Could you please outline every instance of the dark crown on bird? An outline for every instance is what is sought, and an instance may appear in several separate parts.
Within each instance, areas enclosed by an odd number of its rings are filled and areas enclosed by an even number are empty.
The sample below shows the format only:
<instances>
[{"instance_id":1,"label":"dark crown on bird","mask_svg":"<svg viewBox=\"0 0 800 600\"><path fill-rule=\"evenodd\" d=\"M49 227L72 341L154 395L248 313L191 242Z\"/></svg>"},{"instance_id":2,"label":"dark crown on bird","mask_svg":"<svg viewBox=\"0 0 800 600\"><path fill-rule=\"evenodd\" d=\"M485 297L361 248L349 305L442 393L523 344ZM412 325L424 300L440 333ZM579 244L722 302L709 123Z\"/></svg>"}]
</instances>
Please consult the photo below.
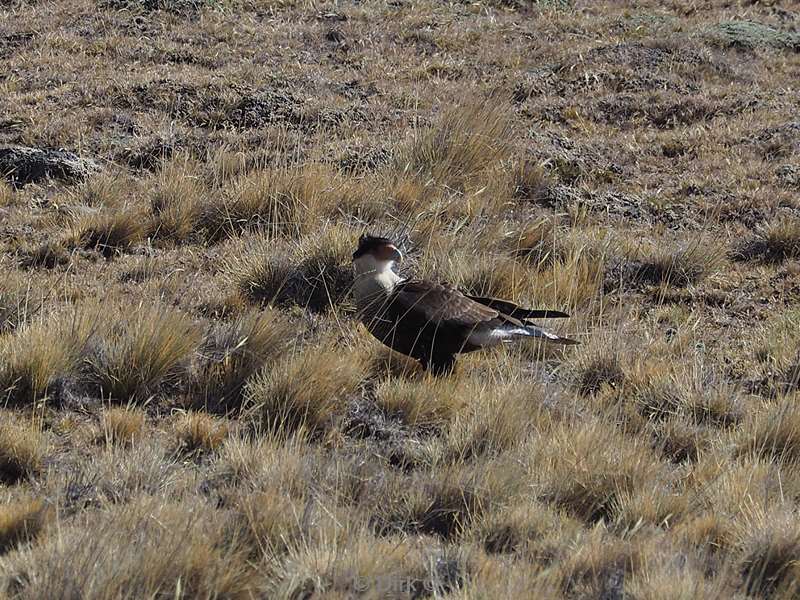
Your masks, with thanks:
<instances>
[{"instance_id":1,"label":"dark crown on bird","mask_svg":"<svg viewBox=\"0 0 800 600\"><path fill-rule=\"evenodd\" d=\"M353 253L353 260L354 260L368 253L373 253L380 248L389 245L394 247L394 243L388 238L364 234L359 239L358 249Z\"/></svg>"}]
</instances>

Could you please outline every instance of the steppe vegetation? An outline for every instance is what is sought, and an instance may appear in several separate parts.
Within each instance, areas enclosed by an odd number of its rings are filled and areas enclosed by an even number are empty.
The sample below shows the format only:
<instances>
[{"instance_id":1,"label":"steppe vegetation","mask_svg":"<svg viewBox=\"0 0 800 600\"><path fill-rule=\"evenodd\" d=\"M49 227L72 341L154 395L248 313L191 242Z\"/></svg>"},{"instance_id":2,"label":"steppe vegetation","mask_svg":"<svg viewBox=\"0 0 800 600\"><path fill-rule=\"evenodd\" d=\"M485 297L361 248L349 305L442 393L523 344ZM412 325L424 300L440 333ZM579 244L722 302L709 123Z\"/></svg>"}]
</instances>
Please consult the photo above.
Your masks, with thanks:
<instances>
[{"instance_id":1,"label":"steppe vegetation","mask_svg":"<svg viewBox=\"0 0 800 600\"><path fill-rule=\"evenodd\" d=\"M796 598L800 585L800 7L790 0L614 1L523 0L437 1L169 0L0 0L0 146L72 151L71 167L37 173L6 168L0 181L0 598L553 598L584 599ZM359 233L395 236L408 257L401 269L574 315L554 328L583 342L567 349L531 344L465 357L452 376L436 380L373 340L354 319L349 260Z\"/></svg>"}]
</instances>

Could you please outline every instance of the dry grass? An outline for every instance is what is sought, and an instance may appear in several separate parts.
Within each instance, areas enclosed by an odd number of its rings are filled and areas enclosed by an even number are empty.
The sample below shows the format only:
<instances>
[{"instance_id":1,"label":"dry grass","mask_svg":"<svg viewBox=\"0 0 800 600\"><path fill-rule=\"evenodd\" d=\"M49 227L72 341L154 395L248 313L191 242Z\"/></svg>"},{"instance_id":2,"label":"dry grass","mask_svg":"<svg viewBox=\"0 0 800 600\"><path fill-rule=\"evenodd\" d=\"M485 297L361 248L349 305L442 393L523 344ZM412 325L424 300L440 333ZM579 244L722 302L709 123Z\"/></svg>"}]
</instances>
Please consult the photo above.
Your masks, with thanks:
<instances>
[{"instance_id":1,"label":"dry grass","mask_svg":"<svg viewBox=\"0 0 800 600\"><path fill-rule=\"evenodd\" d=\"M180 370L185 369L191 355L198 346L200 335L198 329L188 317L170 308L157 305L153 307L136 307L129 313L121 313L115 316L108 331L108 335L89 362L91 367L90 379L102 395L116 402L142 401L165 385L176 383Z\"/></svg>"},{"instance_id":2,"label":"dry grass","mask_svg":"<svg viewBox=\"0 0 800 600\"><path fill-rule=\"evenodd\" d=\"M96 212L92 211L79 219L73 226L70 242L72 246L91 250L95 250L106 256L112 256L116 253L130 249L134 245L143 241L150 227L146 213L138 209L132 208L113 209L104 207Z\"/></svg>"},{"instance_id":3,"label":"dry grass","mask_svg":"<svg viewBox=\"0 0 800 600\"><path fill-rule=\"evenodd\" d=\"M589 422L578 429L562 424L550 431L546 439L537 438L533 440L531 450L535 463L546 467L538 476L542 479L543 497L575 516L591 523L602 519L609 521L615 518L620 499L649 484L658 473L658 460L643 444L635 439L628 439L603 422Z\"/></svg>"},{"instance_id":4,"label":"dry grass","mask_svg":"<svg viewBox=\"0 0 800 600\"><path fill-rule=\"evenodd\" d=\"M332 345L324 345L303 350L300 355L289 358L262 372L248 383L245 401L249 415L269 431L291 432L302 427L313 433L319 432L330 427L335 417L342 414L349 395L353 394L365 375L366 370L359 355L346 354Z\"/></svg>"},{"instance_id":5,"label":"dry grass","mask_svg":"<svg viewBox=\"0 0 800 600\"><path fill-rule=\"evenodd\" d=\"M797 259L800 255L800 223L796 218L784 216L761 227L757 232L755 237L748 241L739 245L734 251L734 256L745 259L760 258L765 261L778 263L787 260Z\"/></svg>"},{"instance_id":6,"label":"dry grass","mask_svg":"<svg viewBox=\"0 0 800 600\"><path fill-rule=\"evenodd\" d=\"M202 413L187 413L176 422L175 427L176 444L179 452L187 454L215 451L222 445L228 433L228 425L223 421Z\"/></svg>"},{"instance_id":7,"label":"dry grass","mask_svg":"<svg viewBox=\"0 0 800 600\"><path fill-rule=\"evenodd\" d=\"M375 391L375 404L390 416L397 418L409 426L426 427L440 426L450 420L465 403L465 398L470 396L469 391L451 383L425 378L418 381L388 378L379 383Z\"/></svg>"},{"instance_id":8,"label":"dry grass","mask_svg":"<svg viewBox=\"0 0 800 600\"><path fill-rule=\"evenodd\" d=\"M288 349L291 327L281 316L273 312L250 312L227 324L219 325L210 331L200 348L191 378L188 394L188 401L191 405L219 413L226 413L238 409L241 404L243 389L248 379L268 364L278 359Z\"/></svg>"},{"instance_id":9,"label":"dry grass","mask_svg":"<svg viewBox=\"0 0 800 600\"><path fill-rule=\"evenodd\" d=\"M166 588L175 593L176 585L179 596L247 598L258 591L257 578L234 545L225 539L223 526L209 509L197 506L197 512L188 513L173 505L154 506L152 501L145 498L121 510L114 510L97 519L74 524L38 547L18 554L8 561L7 567L17 581L24 581L18 593L41 598L88 589L91 598L108 598L124 596L146 597L156 595ZM119 540L130 540L136 538L137 544L119 544Z\"/></svg>"},{"instance_id":10,"label":"dry grass","mask_svg":"<svg viewBox=\"0 0 800 600\"><path fill-rule=\"evenodd\" d=\"M88 344L95 331L93 320L96 314L92 309L50 316L46 319L28 324L0 342L0 390L6 404L28 405L52 398L57 401L65 388L76 375L81 362L87 353Z\"/></svg>"},{"instance_id":11,"label":"dry grass","mask_svg":"<svg viewBox=\"0 0 800 600\"><path fill-rule=\"evenodd\" d=\"M784 511L777 511L772 514L757 509L745 522L747 526L742 530L740 543L741 569L747 590L751 595L789 597L797 593L800 582L800 575L797 571L797 561L800 554L800 532L797 527L796 514Z\"/></svg>"},{"instance_id":12,"label":"dry grass","mask_svg":"<svg viewBox=\"0 0 800 600\"><path fill-rule=\"evenodd\" d=\"M613 271L609 283L624 285L647 285L684 287L697 284L720 268L724 253L720 247L714 243L704 240L696 240L673 249L660 247L647 250L640 250L632 252L629 262L622 264L617 273Z\"/></svg>"},{"instance_id":13,"label":"dry grass","mask_svg":"<svg viewBox=\"0 0 800 600\"><path fill-rule=\"evenodd\" d=\"M741 435L740 452L745 453L752 453L768 458L773 458L778 461L795 461L800 460L800 413L794 405L794 398L791 397L777 404L764 406L760 411L752 413L751 417L743 427Z\"/></svg>"},{"instance_id":14,"label":"dry grass","mask_svg":"<svg viewBox=\"0 0 800 600\"><path fill-rule=\"evenodd\" d=\"M7 422L0 425L0 480L7 484L13 484L22 479L36 474L42 467L42 462L44 457L45 443L43 436L36 428L11 422Z\"/></svg>"},{"instance_id":15,"label":"dry grass","mask_svg":"<svg viewBox=\"0 0 800 600\"><path fill-rule=\"evenodd\" d=\"M352 284L351 247L356 232L341 226L325 226L314 235L302 238L293 243L280 245L266 238L245 239L240 251L228 267L228 275L240 296L246 301L251 303L284 306L296 305L316 312L327 312L342 302Z\"/></svg>"},{"instance_id":16,"label":"dry grass","mask_svg":"<svg viewBox=\"0 0 800 600\"><path fill-rule=\"evenodd\" d=\"M125 445L133 442L142 436L145 423L145 413L139 409L131 408L114 407L105 410L102 415L101 428L101 440L110 444L120 444Z\"/></svg>"},{"instance_id":17,"label":"dry grass","mask_svg":"<svg viewBox=\"0 0 800 600\"><path fill-rule=\"evenodd\" d=\"M297 237L308 231L308 226L327 213L336 200L332 187L335 183L335 173L320 165L312 165L292 170L278 169L255 171L241 176L228 188L230 192L218 201L207 203L201 217L201 222L210 240L217 240L244 232L259 232L272 237L283 235Z\"/></svg>"},{"instance_id":18,"label":"dry grass","mask_svg":"<svg viewBox=\"0 0 800 600\"><path fill-rule=\"evenodd\" d=\"M6 504L0 508L0 556L21 544L34 540L42 530L47 520L47 509L43 501L31 499L23 499Z\"/></svg>"},{"instance_id":19,"label":"dry grass","mask_svg":"<svg viewBox=\"0 0 800 600\"><path fill-rule=\"evenodd\" d=\"M67 150L100 166L82 181L54 168L33 183L11 183L0 172L0 598L525 598L584 599L795 598L799 593L800 419L795 408L800 370L798 171L797 16L789 2L704 2L702 10L659 0L632 3L493 0L478 3L360 1L331 3L61 0L47 3L0 3L0 163L11 146ZM399 274L434 278L533 307L565 310L572 317L539 324L583 342L568 350L534 341L461 356L455 374L439 380L377 342L355 319L350 293L354 243L365 232L393 237L404 254Z\"/></svg>"},{"instance_id":20,"label":"dry grass","mask_svg":"<svg viewBox=\"0 0 800 600\"><path fill-rule=\"evenodd\" d=\"M14 201L14 194L11 185L3 181L0 184L0 208L6 207L12 205Z\"/></svg>"},{"instance_id":21,"label":"dry grass","mask_svg":"<svg viewBox=\"0 0 800 600\"><path fill-rule=\"evenodd\" d=\"M184 241L195 232L201 215L202 207L207 191L204 187L196 166L186 158L172 161L162 169L157 178L155 188L152 192L150 201L154 220L152 227L154 236L177 242Z\"/></svg>"},{"instance_id":22,"label":"dry grass","mask_svg":"<svg viewBox=\"0 0 800 600\"><path fill-rule=\"evenodd\" d=\"M35 315L40 306L40 302L35 291L31 288L30 283L21 277L8 276L0 288L0 334L11 332L29 318Z\"/></svg>"},{"instance_id":23,"label":"dry grass","mask_svg":"<svg viewBox=\"0 0 800 600\"><path fill-rule=\"evenodd\" d=\"M435 124L429 129L416 132L410 146L401 154L397 170L415 176L422 181L433 180L436 184L461 189L493 163L507 158L510 154L510 142L512 131L508 107L494 99L475 101L444 111Z\"/></svg>"}]
</instances>

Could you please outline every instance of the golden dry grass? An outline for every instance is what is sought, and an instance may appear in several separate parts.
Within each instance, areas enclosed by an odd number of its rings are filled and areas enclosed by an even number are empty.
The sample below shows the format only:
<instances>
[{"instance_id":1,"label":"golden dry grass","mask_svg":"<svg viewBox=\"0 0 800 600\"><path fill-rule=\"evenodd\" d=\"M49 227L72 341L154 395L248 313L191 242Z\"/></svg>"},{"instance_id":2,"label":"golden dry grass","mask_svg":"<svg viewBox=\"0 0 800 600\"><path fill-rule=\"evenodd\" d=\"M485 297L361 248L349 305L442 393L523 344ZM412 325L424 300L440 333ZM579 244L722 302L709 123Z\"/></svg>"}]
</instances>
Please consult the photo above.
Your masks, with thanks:
<instances>
[{"instance_id":1,"label":"golden dry grass","mask_svg":"<svg viewBox=\"0 0 800 600\"><path fill-rule=\"evenodd\" d=\"M110 444L130 444L143 435L145 422L145 414L141 410L134 408L113 407L103 411L101 419L101 431L100 440Z\"/></svg>"},{"instance_id":2,"label":"golden dry grass","mask_svg":"<svg viewBox=\"0 0 800 600\"><path fill-rule=\"evenodd\" d=\"M181 368L185 368L190 356L199 344L199 331L189 318L170 308L158 305L151 307L132 307L129 312L119 312L109 323L109 336L104 339L100 348L88 361L90 365L90 379L97 387L100 394L117 402L140 401L157 392L160 386L174 382Z\"/></svg>"},{"instance_id":3,"label":"golden dry grass","mask_svg":"<svg viewBox=\"0 0 800 600\"><path fill-rule=\"evenodd\" d=\"M248 416L268 430L291 433L299 428L305 428L314 434L332 426L333 420L344 411L348 396L355 392L365 373L365 367L360 356L339 354L332 346L320 346L303 350L299 355L291 356L259 374L248 383L244 402Z\"/></svg>"},{"instance_id":4,"label":"golden dry grass","mask_svg":"<svg viewBox=\"0 0 800 600\"><path fill-rule=\"evenodd\" d=\"M97 315L92 309L55 315L28 324L11 335L0 340L0 388L5 404L19 404L28 405L46 400L51 394L57 401L65 380L74 375L87 351L87 346L96 329L93 320Z\"/></svg>"},{"instance_id":5,"label":"golden dry grass","mask_svg":"<svg viewBox=\"0 0 800 600\"><path fill-rule=\"evenodd\" d=\"M202 413L186 413L175 424L176 445L179 452L188 454L213 451L220 447L228 434L228 425L223 421Z\"/></svg>"},{"instance_id":6,"label":"golden dry grass","mask_svg":"<svg viewBox=\"0 0 800 600\"><path fill-rule=\"evenodd\" d=\"M20 499L20 500L6 504L0 508L0 555L23 543L27 542L35 538L40 532L45 524L48 512L42 500Z\"/></svg>"},{"instance_id":7,"label":"golden dry grass","mask_svg":"<svg viewBox=\"0 0 800 600\"><path fill-rule=\"evenodd\" d=\"M0 2L0 166L6 144L73 151L101 168L82 182L57 171L32 183L15 182L0 168L0 598L520 598L589 599L795 598L800 580L800 417L795 407L800 377L800 241L797 10L791 3L709 0L700 9L676 2L486 1L467 3L348 1L334 3L57 0L23 4ZM573 315L540 324L583 343L566 349L532 341L460 357L455 373L438 379L376 342L354 318L350 260L358 236L366 232L394 237L404 254L400 274L444 279L463 288Z\"/></svg>"},{"instance_id":8,"label":"golden dry grass","mask_svg":"<svg viewBox=\"0 0 800 600\"><path fill-rule=\"evenodd\" d=\"M247 381L267 364L278 359L284 352L289 350L290 326L283 317L273 312L248 312L229 323L219 325L210 331L201 347L192 372L187 398L192 405L214 412L226 413L238 409L241 403L242 391Z\"/></svg>"},{"instance_id":9,"label":"golden dry grass","mask_svg":"<svg viewBox=\"0 0 800 600\"><path fill-rule=\"evenodd\" d=\"M5 483L12 484L26 477L32 476L42 468L43 457L45 449L45 442L40 432L34 427L11 422L4 422L0 428L0 479Z\"/></svg>"}]
</instances>

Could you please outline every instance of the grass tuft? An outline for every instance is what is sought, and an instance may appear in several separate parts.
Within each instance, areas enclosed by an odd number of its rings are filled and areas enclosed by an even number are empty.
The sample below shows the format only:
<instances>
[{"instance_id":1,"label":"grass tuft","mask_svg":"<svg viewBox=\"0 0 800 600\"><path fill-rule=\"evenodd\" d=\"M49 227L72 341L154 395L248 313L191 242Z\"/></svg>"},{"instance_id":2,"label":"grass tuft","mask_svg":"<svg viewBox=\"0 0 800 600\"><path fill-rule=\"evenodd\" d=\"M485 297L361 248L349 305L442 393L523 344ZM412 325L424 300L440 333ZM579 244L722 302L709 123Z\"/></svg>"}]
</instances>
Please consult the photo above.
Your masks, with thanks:
<instances>
[{"instance_id":1,"label":"grass tuft","mask_svg":"<svg viewBox=\"0 0 800 600\"><path fill-rule=\"evenodd\" d=\"M465 403L468 396L467 391L449 381L432 380L428 378L420 380L411 380L390 377L380 382L375 389L375 402L388 416L400 419L405 425L424 428L439 427L451 419Z\"/></svg>"},{"instance_id":2,"label":"grass tuft","mask_svg":"<svg viewBox=\"0 0 800 600\"><path fill-rule=\"evenodd\" d=\"M34 268L42 268L51 269L63 265L68 264L70 259L70 254L63 246L56 242L52 241L48 241L41 244L32 249L23 252L20 263L22 267L27 269Z\"/></svg>"},{"instance_id":3,"label":"grass tuft","mask_svg":"<svg viewBox=\"0 0 800 600\"><path fill-rule=\"evenodd\" d=\"M25 478L33 476L41 470L43 462L45 443L43 436L39 431L31 427L11 422L0 423L0 481L5 484L12 485Z\"/></svg>"},{"instance_id":4,"label":"grass tuft","mask_svg":"<svg viewBox=\"0 0 800 600\"><path fill-rule=\"evenodd\" d=\"M292 340L293 332L291 325L276 312L249 312L229 323L217 325L211 330L201 345L191 374L187 396L189 405L222 414L233 412L241 406L243 389L248 379L268 364L278 359L287 351Z\"/></svg>"},{"instance_id":5,"label":"grass tuft","mask_svg":"<svg viewBox=\"0 0 800 600\"><path fill-rule=\"evenodd\" d=\"M186 413L179 418L174 427L178 452L182 454L197 454L210 452L218 450L227 437L229 428L226 422L203 413Z\"/></svg>"},{"instance_id":6,"label":"grass tuft","mask_svg":"<svg viewBox=\"0 0 800 600\"><path fill-rule=\"evenodd\" d=\"M443 111L437 122L429 129L416 132L415 137L400 156L398 170L415 176L423 181L432 180L436 183L456 189L463 189L466 184L493 164L508 158L510 154L510 143L513 131L507 106L492 99L486 99Z\"/></svg>"},{"instance_id":7,"label":"grass tuft","mask_svg":"<svg viewBox=\"0 0 800 600\"><path fill-rule=\"evenodd\" d=\"M200 222L212 242L246 232L261 233L269 237L284 236L296 238L308 232L310 226L329 212L337 200L335 192L336 174L327 167L320 165L308 165L293 170L277 169L253 171L237 178L222 197L206 203Z\"/></svg>"},{"instance_id":8,"label":"grass tuft","mask_svg":"<svg viewBox=\"0 0 800 600\"><path fill-rule=\"evenodd\" d=\"M642 442L622 435L602 422L590 422L576 428L563 424L553 428L547 437L532 439L534 453L543 452L536 464L548 464L548 470L540 475L544 477L544 488L542 499L589 523L604 520L609 523L614 520L620 498L640 489L658 473L658 460Z\"/></svg>"},{"instance_id":9,"label":"grass tuft","mask_svg":"<svg viewBox=\"0 0 800 600\"><path fill-rule=\"evenodd\" d=\"M137 307L128 314L117 314L110 322L108 333L90 359L90 379L103 396L120 403L146 400L149 395L157 392L162 385L176 384L191 355L199 344L200 333L192 321L180 312L163 306Z\"/></svg>"},{"instance_id":10,"label":"grass tuft","mask_svg":"<svg viewBox=\"0 0 800 600\"><path fill-rule=\"evenodd\" d=\"M70 381L75 379L95 329L91 311L75 311L48 317L43 320L27 324L10 336L0 340L0 392L3 402L9 405L29 405L49 398L59 401Z\"/></svg>"},{"instance_id":11,"label":"grass tuft","mask_svg":"<svg viewBox=\"0 0 800 600\"><path fill-rule=\"evenodd\" d=\"M125 597L148 598L157 597L169 589L169 596L205 598L246 598L259 595L258 579L236 540L228 539L222 514L200 503L156 502L146 496L105 511L100 511L91 518L80 517L61 527L58 535L36 545L28 552L17 554L4 566L18 584L17 593L23 597L40 598L52 597L68 590L97 590L102 597L112 598Z\"/></svg>"},{"instance_id":12,"label":"grass tuft","mask_svg":"<svg viewBox=\"0 0 800 600\"><path fill-rule=\"evenodd\" d=\"M159 173L150 200L153 217L152 229L155 237L168 239L177 242L186 241L195 231L200 220L203 200L207 193L202 184L202 179L196 166L185 158L169 162Z\"/></svg>"},{"instance_id":13,"label":"grass tuft","mask_svg":"<svg viewBox=\"0 0 800 600\"><path fill-rule=\"evenodd\" d=\"M39 499L22 499L0 506L0 555L36 538L43 529L46 523L48 512L43 501Z\"/></svg>"},{"instance_id":14,"label":"grass tuft","mask_svg":"<svg viewBox=\"0 0 800 600\"><path fill-rule=\"evenodd\" d=\"M784 461L795 462L800 461L800 409L795 406L796 398L790 397L776 404L764 406L761 410L754 413L742 427L739 445L739 452L743 454L753 454L778 461Z\"/></svg>"},{"instance_id":15,"label":"grass tuft","mask_svg":"<svg viewBox=\"0 0 800 600\"><path fill-rule=\"evenodd\" d=\"M268 367L254 378L247 386L245 402L248 414L257 422L272 431L290 433L302 427L312 433L319 433L331 425L335 417L342 414L349 398L356 390L366 373L366 365L361 362L360 355L354 355L330 345L323 345L303 350L297 355L287 357L272 367Z\"/></svg>"},{"instance_id":16,"label":"grass tuft","mask_svg":"<svg viewBox=\"0 0 800 600\"><path fill-rule=\"evenodd\" d=\"M10 207L14 201L14 194L12 186L5 181L0 179L0 208Z\"/></svg>"},{"instance_id":17,"label":"grass tuft","mask_svg":"<svg viewBox=\"0 0 800 600\"><path fill-rule=\"evenodd\" d=\"M38 312L41 306L41 301L37 299L28 279L8 272L0 286L0 335L13 331Z\"/></svg>"},{"instance_id":18,"label":"grass tuft","mask_svg":"<svg viewBox=\"0 0 800 600\"><path fill-rule=\"evenodd\" d=\"M276 248L275 243L265 239L259 239L254 243L248 245L243 258L238 258L228 269L239 294L250 302L300 306L316 312L325 312L341 303L350 289L352 282L351 254L357 237L354 232L339 226L327 227L288 246Z\"/></svg>"},{"instance_id":19,"label":"grass tuft","mask_svg":"<svg viewBox=\"0 0 800 600\"><path fill-rule=\"evenodd\" d=\"M586 396L595 395L607 387L616 388L623 384L625 380L625 373L621 364L619 356L608 352L597 351L593 352L581 353L576 367L575 378L577 388L580 394Z\"/></svg>"},{"instance_id":20,"label":"grass tuft","mask_svg":"<svg viewBox=\"0 0 800 600\"><path fill-rule=\"evenodd\" d=\"M142 410L134 408L113 407L108 409L104 410L101 421L102 441L111 444L127 445L142 437L145 423L145 414Z\"/></svg>"},{"instance_id":21,"label":"grass tuft","mask_svg":"<svg viewBox=\"0 0 800 600\"><path fill-rule=\"evenodd\" d=\"M143 241L149 229L149 224L146 216L142 211L132 208L122 209L102 209L96 212L90 212L82 217L73 225L70 239L73 246L90 250L95 250L108 257L129 249L134 245Z\"/></svg>"},{"instance_id":22,"label":"grass tuft","mask_svg":"<svg viewBox=\"0 0 800 600\"><path fill-rule=\"evenodd\" d=\"M685 287L697 284L720 269L724 255L722 249L717 245L697 240L676 249L653 249L646 251L640 249L632 253L630 259L614 265L605 273L605 286L608 291L617 286L627 287L644 285Z\"/></svg>"},{"instance_id":23,"label":"grass tuft","mask_svg":"<svg viewBox=\"0 0 800 600\"><path fill-rule=\"evenodd\" d=\"M784 510L768 513L762 510L756 510L746 521L747 527L743 529L739 543L741 559L741 572L745 582L745 588L748 594L766 597L793 597L800 589L800 572L797 567L800 556L800 529L797 524L797 515Z\"/></svg>"}]
</instances>

